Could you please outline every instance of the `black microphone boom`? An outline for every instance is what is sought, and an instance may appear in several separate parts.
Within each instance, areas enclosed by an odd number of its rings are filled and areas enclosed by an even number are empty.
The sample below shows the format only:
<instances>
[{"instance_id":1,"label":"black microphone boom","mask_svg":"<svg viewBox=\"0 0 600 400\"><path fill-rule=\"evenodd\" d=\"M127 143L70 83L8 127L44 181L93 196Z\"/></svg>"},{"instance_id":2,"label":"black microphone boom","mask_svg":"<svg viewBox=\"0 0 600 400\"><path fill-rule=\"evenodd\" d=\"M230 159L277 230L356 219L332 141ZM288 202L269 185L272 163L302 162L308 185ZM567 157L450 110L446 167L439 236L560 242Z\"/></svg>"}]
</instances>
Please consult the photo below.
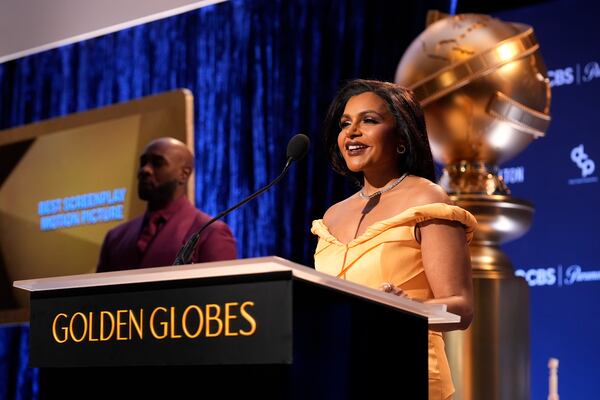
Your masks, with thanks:
<instances>
[{"instance_id":1,"label":"black microphone boom","mask_svg":"<svg viewBox=\"0 0 600 400\"><path fill-rule=\"evenodd\" d=\"M291 165L292 161L299 161L307 154L310 143L310 139L305 134L297 134L290 139L287 148L287 161L281 174L270 183L253 194L235 205L220 213L205 224L195 233L191 237L179 251L174 261L173 265L180 265L189 264L198 239L203 231L214 222L257 197L269 189L283 178Z\"/></svg>"}]
</instances>

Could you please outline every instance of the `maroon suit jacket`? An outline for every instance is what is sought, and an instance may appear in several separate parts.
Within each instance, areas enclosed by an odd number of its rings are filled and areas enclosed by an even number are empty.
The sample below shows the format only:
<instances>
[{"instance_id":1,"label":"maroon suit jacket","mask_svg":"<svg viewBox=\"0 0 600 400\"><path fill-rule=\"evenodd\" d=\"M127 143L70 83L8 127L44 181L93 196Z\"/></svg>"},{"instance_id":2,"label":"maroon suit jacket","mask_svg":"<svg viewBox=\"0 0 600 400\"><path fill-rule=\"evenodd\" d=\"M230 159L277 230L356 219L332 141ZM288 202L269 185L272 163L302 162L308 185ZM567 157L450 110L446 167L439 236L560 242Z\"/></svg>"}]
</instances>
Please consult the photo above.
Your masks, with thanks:
<instances>
[{"instance_id":1,"label":"maroon suit jacket","mask_svg":"<svg viewBox=\"0 0 600 400\"><path fill-rule=\"evenodd\" d=\"M108 232L102 245L98 265L97 272L102 272L172 265L177 253L189 238L207 222L212 218L195 208L186 197L181 197L166 208L167 219L165 223L161 225L155 237L149 244L144 254L140 254L137 244L146 214L137 217L114 228ZM236 259L236 243L228 226L220 221L216 221L204 230L197 243L192 259L193 263Z\"/></svg>"}]
</instances>

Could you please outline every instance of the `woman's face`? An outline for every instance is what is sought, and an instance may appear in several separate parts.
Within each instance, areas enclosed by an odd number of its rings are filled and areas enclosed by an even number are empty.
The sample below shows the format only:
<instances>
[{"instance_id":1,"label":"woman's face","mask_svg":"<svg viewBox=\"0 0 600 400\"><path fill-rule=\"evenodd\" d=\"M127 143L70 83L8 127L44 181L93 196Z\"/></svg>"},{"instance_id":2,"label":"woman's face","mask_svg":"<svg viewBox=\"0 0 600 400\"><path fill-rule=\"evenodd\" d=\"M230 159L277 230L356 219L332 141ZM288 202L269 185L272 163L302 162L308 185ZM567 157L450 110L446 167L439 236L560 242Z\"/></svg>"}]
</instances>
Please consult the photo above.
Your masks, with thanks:
<instances>
[{"instance_id":1,"label":"woman's face","mask_svg":"<svg viewBox=\"0 0 600 400\"><path fill-rule=\"evenodd\" d=\"M389 110L384 100L372 92L365 92L349 98L340 121L341 130L338 136L338 146L350 171L354 172L375 173L397 169L397 154L396 149L400 141L395 134L395 119Z\"/></svg>"}]
</instances>

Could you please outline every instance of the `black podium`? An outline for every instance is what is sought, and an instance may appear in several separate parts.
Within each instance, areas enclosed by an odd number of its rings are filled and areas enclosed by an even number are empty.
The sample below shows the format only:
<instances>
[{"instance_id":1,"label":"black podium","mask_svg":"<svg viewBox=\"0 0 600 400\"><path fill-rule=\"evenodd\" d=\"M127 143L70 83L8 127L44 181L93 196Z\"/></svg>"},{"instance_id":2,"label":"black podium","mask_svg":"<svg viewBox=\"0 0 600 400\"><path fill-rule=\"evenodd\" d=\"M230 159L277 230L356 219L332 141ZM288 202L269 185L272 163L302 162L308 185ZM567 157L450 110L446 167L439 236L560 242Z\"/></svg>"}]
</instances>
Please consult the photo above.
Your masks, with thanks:
<instances>
[{"instance_id":1,"label":"black podium","mask_svg":"<svg viewBox=\"0 0 600 400\"><path fill-rule=\"evenodd\" d=\"M158 393L169 393L168 398L231 398L324 399L375 398L427 399L427 323L458 322L458 317L445 311L445 306L423 304L341 280L277 257L267 257L234 261L18 281L13 285L31 292L30 343L30 366L40 367L40 397L45 399L76 398L159 398Z\"/></svg>"}]
</instances>

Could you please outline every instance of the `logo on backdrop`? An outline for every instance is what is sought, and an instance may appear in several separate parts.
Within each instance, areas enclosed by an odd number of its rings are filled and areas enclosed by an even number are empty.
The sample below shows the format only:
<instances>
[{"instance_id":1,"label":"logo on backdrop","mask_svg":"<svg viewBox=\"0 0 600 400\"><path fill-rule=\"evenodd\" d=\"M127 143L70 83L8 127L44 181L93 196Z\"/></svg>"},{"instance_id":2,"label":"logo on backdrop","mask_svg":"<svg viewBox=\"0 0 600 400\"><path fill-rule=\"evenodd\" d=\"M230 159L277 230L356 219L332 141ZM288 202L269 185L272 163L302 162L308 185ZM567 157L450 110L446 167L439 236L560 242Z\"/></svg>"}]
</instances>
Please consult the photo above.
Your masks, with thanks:
<instances>
[{"instance_id":1,"label":"logo on backdrop","mask_svg":"<svg viewBox=\"0 0 600 400\"><path fill-rule=\"evenodd\" d=\"M525 278L530 287L549 286L572 286L576 284L600 281L600 268L593 270L584 270L580 265L574 264L567 267L560 265L553 267L547 267L523 269L519 269L515 271L515 275Z\"/></svg>"},{"instance_id":2,"label":"logo on backdrop","mask_svg":"<svg viewBox=\"0 0 600 400\"><path fill-rule=\"evenodd\" d=\"M594 173L595 169L595 164L593 160L585 152L584 145L580 144L572 149L570 153L570 157L573 163L575 163L581 171L581 178L569 179L568 182L570 185L590 183L598 182L598 176L589 176Z\"/></svg>"},{"instance_id":3,"label":"logo on backdrop","mask_svg":"<svg viewBox=\"0 0 600 400\"><path fill-rule=\"evenodd\" d=\"M572 66L550 70L548 71L548 75L551 87L556 87L576 84L577 85L588 83L596 79L600 78L600 64L595 61L584 63L578 63Z\"/></svg>"},{"instance_id":4,"label":"logo on backdrop","mask_svg":"<svg viewBox=\"0 0 600 400\"><path fill-rule=\"evenodd\" d=\"M516 167L512 167L502 168L499 170L499 174L503 179L506 184L525 183L525 170L524 166L518 166Z\"/></svg>"}]
</instances>

